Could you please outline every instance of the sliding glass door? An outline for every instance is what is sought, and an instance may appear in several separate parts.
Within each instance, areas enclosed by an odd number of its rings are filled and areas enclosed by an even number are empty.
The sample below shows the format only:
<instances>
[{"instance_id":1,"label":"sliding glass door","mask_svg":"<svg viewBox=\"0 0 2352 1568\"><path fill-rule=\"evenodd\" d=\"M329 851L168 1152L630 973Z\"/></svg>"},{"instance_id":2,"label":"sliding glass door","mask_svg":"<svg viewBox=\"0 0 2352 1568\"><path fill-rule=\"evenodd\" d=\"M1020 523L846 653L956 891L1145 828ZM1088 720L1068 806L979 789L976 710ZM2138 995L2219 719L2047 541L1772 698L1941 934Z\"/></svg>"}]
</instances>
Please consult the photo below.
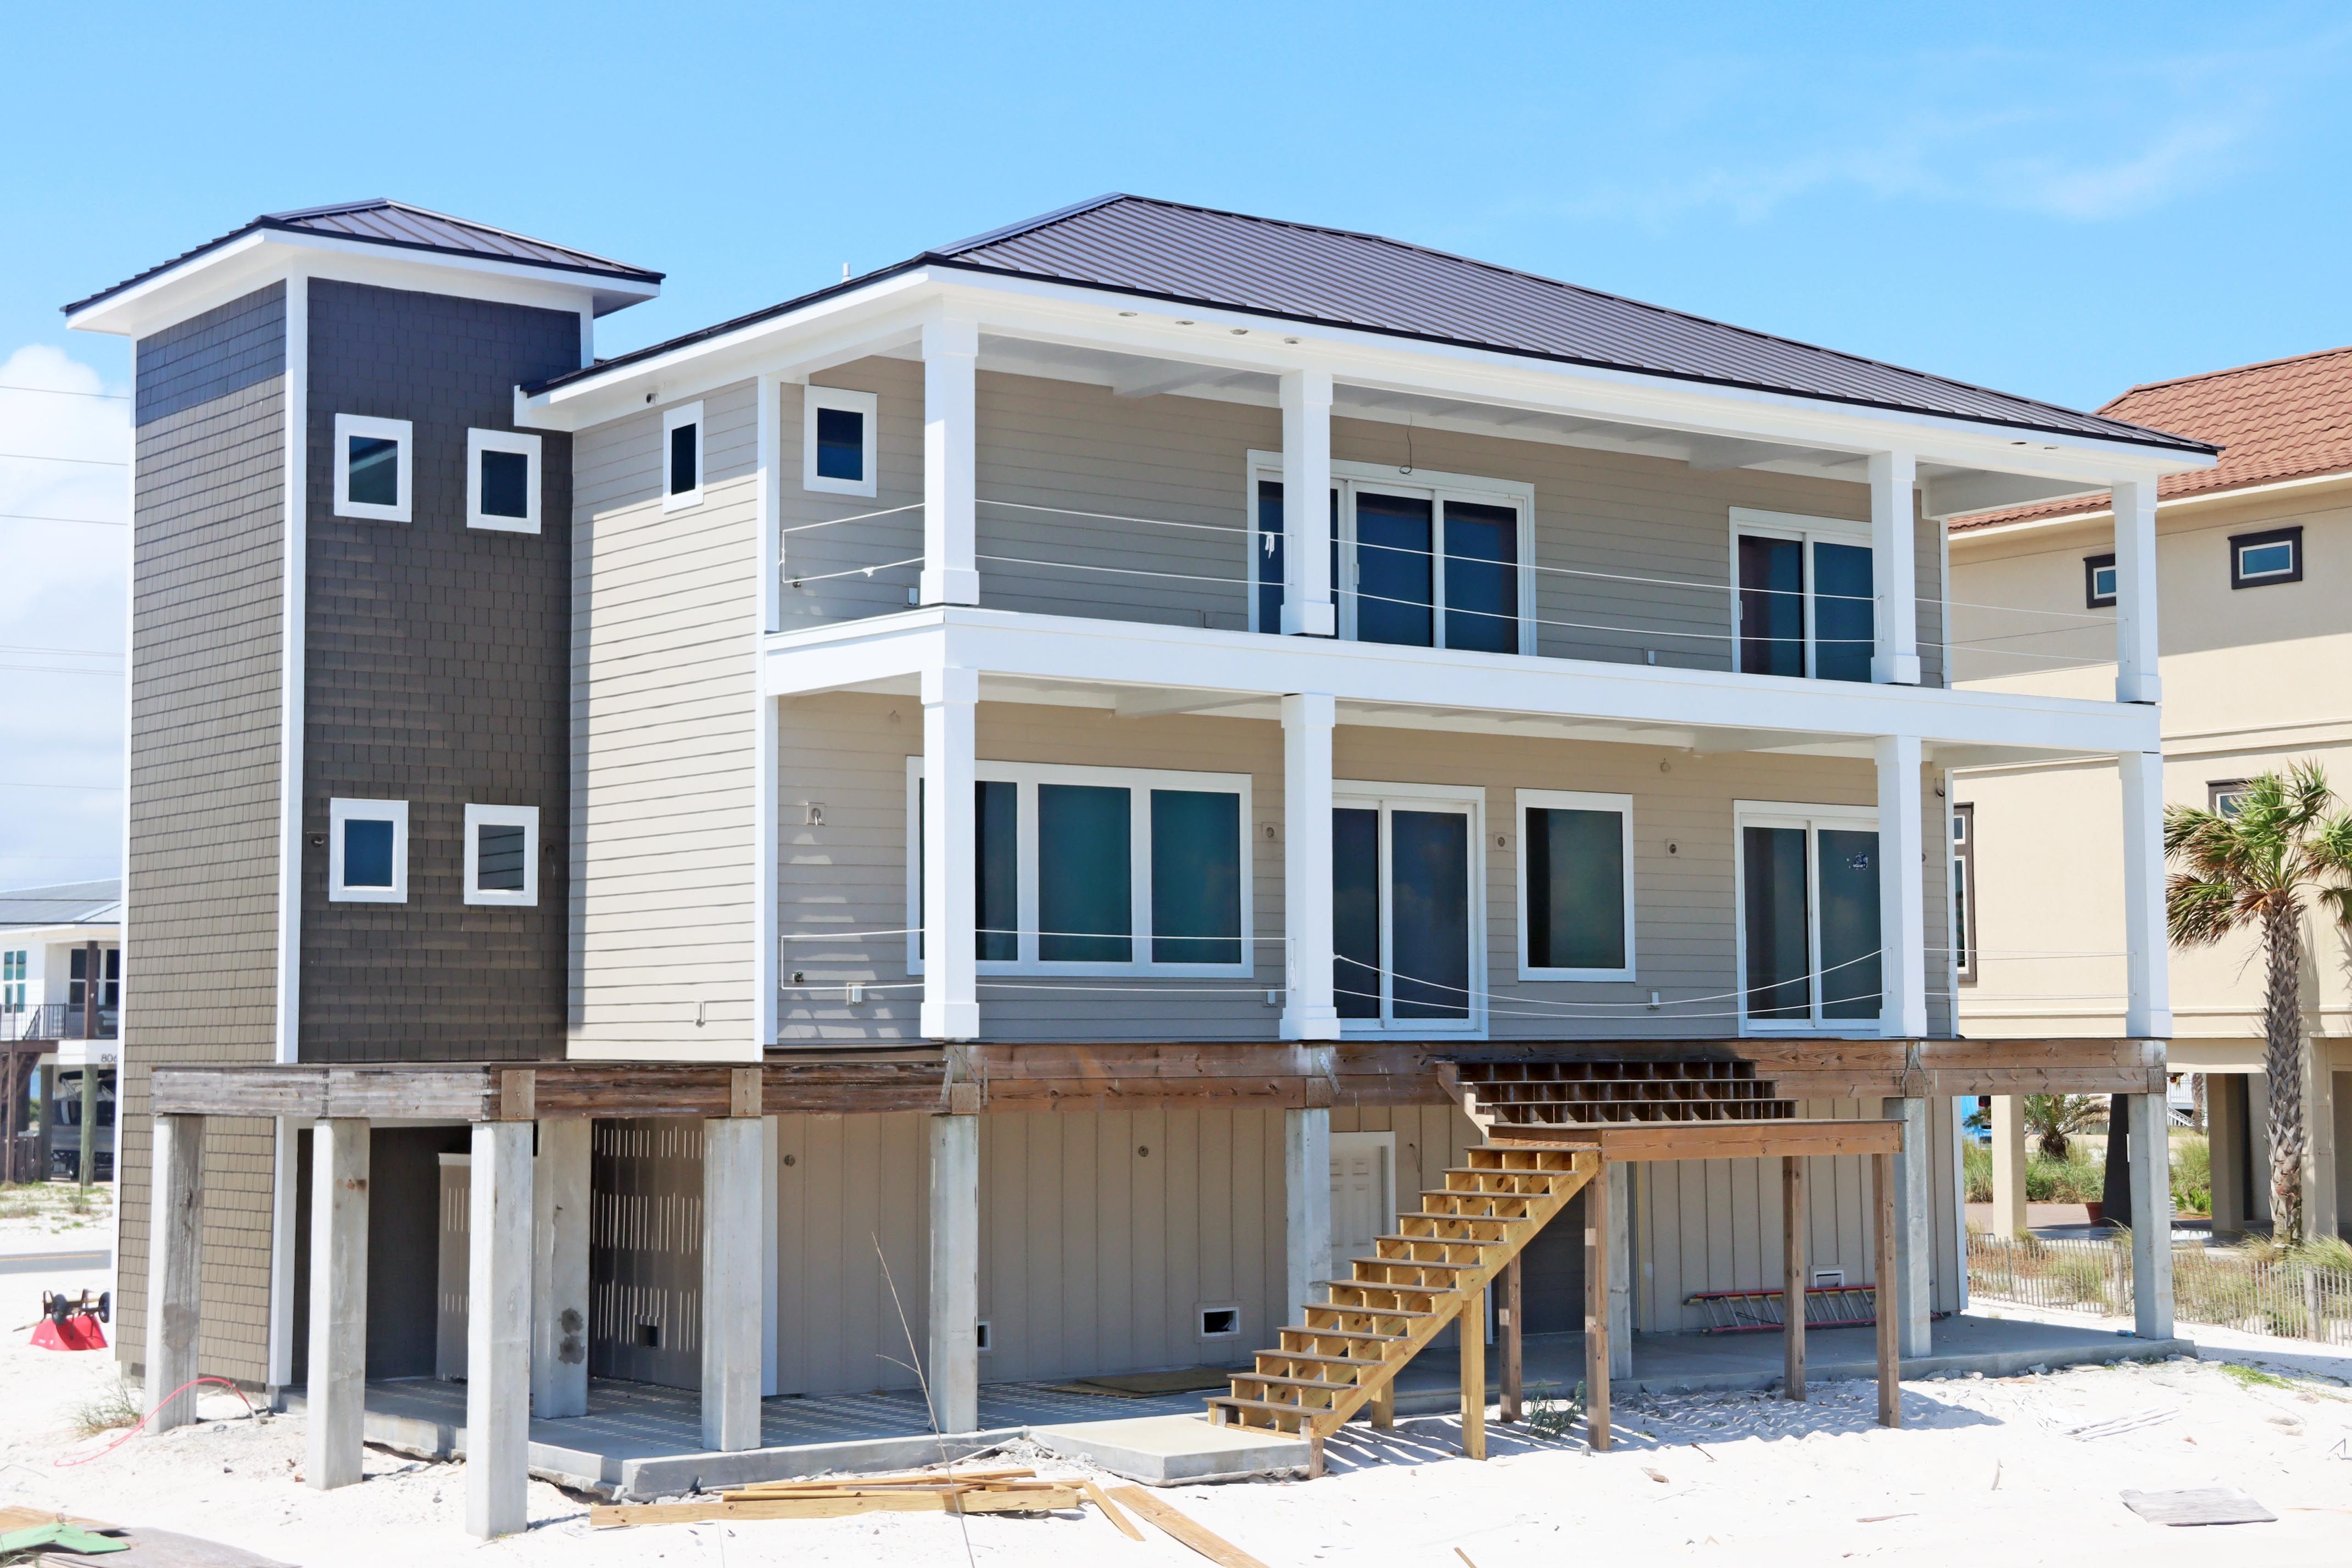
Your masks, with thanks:
<instances>
[{"instance_id":1,"label":"sliding glass door","mask_svg":"<svg viewBox=\"0 0 2352 1568\"><path fill-rule=\"evenodd\" d=\"M1436 797L1340 795L1333 811L1334 983L1338 1012L1343 1019L1389 1029L1459 1030L1476 1028L1485 1018L1477 975L1483 948L1475 921L1477 867L1473 851L1479 832L1475 800Z\"/></svg>"},{"instance_id":2,"label":"sliding glass door","mask_svg":"<svg viewBox=\"0 0 2352 1568\"><path fill-rule=\"evenodd\" d=\"M1736 539L1738 660L1740 672L1869 682L1874 637L1874 593L1871 549L1802 533L1740 531Z\"/></svg>"},{"instance_id":3,"label":"sliding glass door","mask_svg":"<svg viewBox=\"0 0 2352 1568\"><path fill-rule=\"evenodd\" d=\"M1796 1030L1849 1028L1874 1021L1881 1013L1880 903L1874 813L1848 808L1743 808L1739 813L1740 946L1744 1021L1753 1030Z\"/></svg>"}]
</instances>

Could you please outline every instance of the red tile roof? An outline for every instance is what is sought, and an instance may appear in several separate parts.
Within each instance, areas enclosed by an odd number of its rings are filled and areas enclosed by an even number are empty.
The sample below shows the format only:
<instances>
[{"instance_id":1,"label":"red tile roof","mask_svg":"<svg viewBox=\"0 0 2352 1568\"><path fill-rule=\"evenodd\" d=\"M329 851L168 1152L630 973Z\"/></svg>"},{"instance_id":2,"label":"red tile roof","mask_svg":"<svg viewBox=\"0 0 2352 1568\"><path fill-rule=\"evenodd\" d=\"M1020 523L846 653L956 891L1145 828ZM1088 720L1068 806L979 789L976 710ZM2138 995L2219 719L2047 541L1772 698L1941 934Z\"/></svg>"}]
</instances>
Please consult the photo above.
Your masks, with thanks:
<instances>
[{"instance_id":1,"label":"red tile roof","mask_svg":"<svg viewBox=\"0 0 2352 1568\"><path fill-rule=\"evenodd\" d=\"M2221 444L2223 451L2216 466L2165 476L2158 485L2160 501L2352 470L2352 346L2134 387L2098 411L2103 415ZM2021 521L2103 511L2111 502L2105 494L1965 515L1948 525L1957 533Z\"/></svg>"}]
</instances>

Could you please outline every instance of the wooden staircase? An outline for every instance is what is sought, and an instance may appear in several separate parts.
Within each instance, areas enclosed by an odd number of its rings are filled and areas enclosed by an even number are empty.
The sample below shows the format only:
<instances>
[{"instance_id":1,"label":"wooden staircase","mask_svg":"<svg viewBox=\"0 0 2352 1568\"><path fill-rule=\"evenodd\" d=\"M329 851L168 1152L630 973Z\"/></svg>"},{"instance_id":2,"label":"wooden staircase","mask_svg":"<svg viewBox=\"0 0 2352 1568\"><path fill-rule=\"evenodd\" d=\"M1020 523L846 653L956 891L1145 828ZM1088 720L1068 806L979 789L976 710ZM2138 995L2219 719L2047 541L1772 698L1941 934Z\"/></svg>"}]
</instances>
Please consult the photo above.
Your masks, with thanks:
<instances>
[{"instance_id":1,"label":"wooden staircase","mask_svg":"<svg viewBox=\"0 0 2352 1568\"><path fill-rule=\"evenodd\" d=\"M1660 1123L1753 1123L1795 1120L1796 1102L1779 1095L1772 1081L1757 1078L1753 1062L1736 1060L1595 1060L1538 1061L1464 1061L1439 1064L1439 1077L1480 1129L1491 1137L1523 1135L1546 1129Z\"/></svg>"}]
</instances>

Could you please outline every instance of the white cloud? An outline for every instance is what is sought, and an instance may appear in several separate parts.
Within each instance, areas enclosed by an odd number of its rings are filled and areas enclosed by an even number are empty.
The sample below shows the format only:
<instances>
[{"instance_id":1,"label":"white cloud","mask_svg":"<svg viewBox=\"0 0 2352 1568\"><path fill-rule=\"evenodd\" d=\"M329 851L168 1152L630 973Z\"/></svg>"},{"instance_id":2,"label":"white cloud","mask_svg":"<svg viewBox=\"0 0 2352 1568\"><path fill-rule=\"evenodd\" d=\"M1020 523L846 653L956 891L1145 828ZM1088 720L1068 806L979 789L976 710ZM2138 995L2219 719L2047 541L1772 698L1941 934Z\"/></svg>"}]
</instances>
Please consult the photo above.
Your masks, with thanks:
<instances>
[{"instance_id":1,"label":"white cloud","mask_svg":"<svg viewBox=\"0 0 2352 1568\"><path fill-rule=\"evenodd\" d=\"M125 690L122 658L128 574L128 403L92 370L51 346L22 347L0 364L0 690L6 716L0 758L0 887L110 877L119 872Z\"/></svg>"}]
</instances>

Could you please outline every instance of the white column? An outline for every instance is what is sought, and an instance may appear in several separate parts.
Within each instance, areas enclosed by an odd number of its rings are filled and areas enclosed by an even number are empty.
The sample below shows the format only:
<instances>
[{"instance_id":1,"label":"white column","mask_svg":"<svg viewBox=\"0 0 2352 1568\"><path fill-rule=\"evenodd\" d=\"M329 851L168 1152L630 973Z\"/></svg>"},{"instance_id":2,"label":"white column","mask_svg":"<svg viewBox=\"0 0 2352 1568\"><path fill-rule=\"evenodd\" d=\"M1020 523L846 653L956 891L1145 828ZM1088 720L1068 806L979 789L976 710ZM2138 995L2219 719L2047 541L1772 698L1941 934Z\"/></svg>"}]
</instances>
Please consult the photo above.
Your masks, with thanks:
<instances>
[{"instance_id":1,"label":"white column","mask_svg":"<svg viewBox=\"0 0 2352 1568\"><path fill-rule=\"evenodd\" d=\"M980 1028L976 987L976 727L977 671L949 666L922 672L925 748L922 832L924 991L919 1018L924 1037L937 1040L974 1040Z\"/></svg>"},{"instance_id":2,"label":"white column","mask_svg":"<svg viewBox=\"0 0 2352 1568\"><path fill-rule=\"evenodd\" d=\"M979 1163L978 1115L940 1114L930 1117L929 1271L928 1384L934 1418L941 1433L963 1433L978 1429Z\"/></svg>"},{"instance_id":3,"label":"white column","mask_svg":"<svg viewBox=\"0 0 2352 1568\"><path fill-rule=\"evenodd\" d=\"M2168 1039L2173 1031L2167 957L2168 932L2164 901L2165 864L2163 847L2164 779L2161 753L2124 752L2118 758L2122 791L2127 997L2124 1033L2131 1039Z\"/></svg>"},{"instance_id":4,"label":"white column","mask_svg":"<svg viewBox=\"0 0 2352 1568\"><path fill-rule=\"evenodd\" d=\"M1285 589L1281 632L1286 634L1334 635L1336 628L1329 549L1330 430L1333 382L1328 371L1305 371L1284 373L1280 379L1283 432Z\"/></svg>"},{"instance_id":5,"label":"white column","mask_svg":"<svg viewBox=\"0 0 2352 1568\"><path fill-rule=\"evenodd\" d=\"M1609 1183L1608 1198L1610 1241L1608 1252L1609 1283L1609 1355L1612 1378L1631 1378L1633 1373L1632 1211L1634 1166L1626 1166L1615 1172L1616 1178Z\"/></svg>"},{"instance_id":6,"label":"white column","mask_svg":"<svg viewBox=\"0 0 2352 1568\"><path fill-rule=\"evenodd\" d=\"M760 1117L708 1118L703 1124L704 1162L703 1247L702 1440L707 1450L732 1452L761 1447L761 1305L765 1293L759 1276L765 1252L759 1232L763 1200L759 1163L765 1140Z\"/></svg>"},{"instance_id":7,"label":"white column","mask_svg":"<svg viewBox=\"0 0 2352 1568\"><path fill-rule=\"evenodd\" d=\"M1332 1258L1330 1197L1330 1113L1327 1108L1286 1109L1284 1124L1284 1160L1286 1210L1286 1300L1291 1322L1304 1322L1303 1307L1316 1297L1315 1283L1334 1274L1346 1261Z\"/></svg>"},{"instance_id":8,"label":"white column","mask_svg":"<svg viewBox=\"0 0 2352 1568\"><path fill-rule=\"evenodd\" d=\"M152 1413L148 1429L153 1432L192 1423L196 1419L197 1391L175 1392L198 1375L202 1253L204 1117L165 1113L152 1118L149 1270L147 1286L144 1403Z\"/></svg>"},{"instance_id":9,"label":"white column","mask_svg":"<svg viewBox=\"0 0 2352 1568\"><path fill-rule=\"evenodd\" d=\"M1337 1040L1340 1024L1334 1002L1332 819L1334 697L1320 694L1292 694L1282 697L1285 757L1285 1009L1279 1022L1280 1037L1286 1040Z\"/></svg>"},{"instance_id":10,"label":"white column","mask_svg":"<svg viewBox=\"0 0 2352 1568\"><path fill-rule=\"evenodd\" d=\"M1921 789L1921 741L1916 736L1881 736L1875 741L1878 819L1881 975L1883 989L1881 1031L1885 1037L1916 1039L1927 1033L1923 817ZM1838 994L1832 989L1844 975L1824 977L1824 995Z\"/></svg>"},{"instance_id":11,"label":"white column","mask_svg":"<svg viewBox=\"0 0 2352 1568\"><path fill-rule=\"evenodd\" d=\"M2337 1154L2335 1137L2335 1072L2327 1038L2306 1036L2304 1051L2305 1145L2303 1176L2305 1238L2315 1240L2336 1239L2338 1234Z\"/></svg>"},{"instance_id":12,"label":"white column","mask_svg":"<svg viewBox=\"0 0 2352 1568\"><path fill-rule=\"evenodd\" d=\"M1921 677L1916 639L1916 517L1915 512L1916 460L1909 452L1873 453L1868 459L1871 508L1875 647L1872 663L1872 680L1879 683L1917 685Z\"/></svg>"},{"instance_id":13,"label":"white column","mask_svg":"<svg viewBox=\"0 0 2352 1568\"><path fill-rule=\"evenodd\" d=\"M531 1396L534 1183L530 1122L481 1122L472 1125L469 1196L466 1494L466 1524L468 1533L485 1540L522 1531L528 1525L527 1494Z\"/></svg>"},{"instance_id":14,"label":"white column","mask_svg":"<svg viewBox=\"0 0 2352 1568\"><path fill-rule=\"evenodd\" d=\"M315 1490L332 1490L362 1479L365 1383L371 1124L364 1119L330 1118L313 1124L310 1336L307 1372L307 1479Z\"/></svg>"},{"instance_id":15,"label":"white column","mask_svg":"<svg viewBox=\"0 0 2352 1568\"><path fill-rule=\"evenodd\" d=\"M761 1118L761 1236L762 1248L761 1286L762 1306L761 1353L761 1395L764 1398L781 1394L780 1318L779 1314L780 1219L779 1164L781 1127L779 1116L766 1115Z\"/></svg>"},{"instance_id":16,"label":"white column","mask_svg":"<svg viewBox=\"0 0 2352 1568\"><path fill-rule=\"evenodd\" d=\"M925 562L920 574L920 601L926 604L978 604L980 596L975 538L977 325L971 321L948 319L925 323L920 339L925 368L924 444L924 514Z\"/></svg>"},{"instance_id":17,"label":"white column","mask_svg":"<svg viewBox=\"0 0 2352 1568\"><path fill-rule=\"evenodd\" d=\"M532 1173L530 1405L532 1416L542 1418L575 1417L587 1414L588 1378L586 1352L589 1304L592 1122L584 1116L544 1120L538 1124L538 1150ZM478 1148L475 1166L478 1174L481 1157Z\"/></svg>"},{"instance_id":18,"label":"white column","mask_svg":"<svg viewBox=\"0 0 2352 1568\"><path fill-rule=\"evenodd\" d=\"M1903 1147L1891 1163L1895 1176L1895 1264L1900 1272L1900 1354L1907 1357L1930 1354L1934 1246L1932 1150L1930 1145L1927 1102L1924 1097L1890 1097L1883 1100L1882 1115L1903 1122Z\"/></svg>"},{"instance_id":19,"label":"white column","mask_svg":"<svg viewBox=\"0 0 2352 1568\"><path fill-rule=\"evenodd\" d=\"M2169 1339L2174 1333L2168 1113L2164 1093L2128 1095L2126 1102L2131 1156L2129 1166L2133 1223L2133 1270L2136 1333L2146 1339Z\"/></svg>"},{"instance_id":20,"label":"white column","mask_svg":"<svg viewBox=\"0 0 2352 1568\"><path fill-rule=\"evenodd\" d=\"M1991 1135L1993 1197L1992 1235L2004 1238L2015 1237L2028 1229L2026 1176L2028 1155L2023 1098L2018 1095L1995 1095L1992 1100Z\"/></svg>"},{"instance_id":21,"label":"white column","mask_svg":"<svg viewBox=\"0 0 2352 1568\"><path fill-rule=\"evenodd\" d=\"M2154 704L2160 702L2156 531L2157 486L2153 480L2119 482L2113 486L2114 544L2116 570L2116 620L2117 637L2116 701Z\"/></svg>"}]
</instances>

